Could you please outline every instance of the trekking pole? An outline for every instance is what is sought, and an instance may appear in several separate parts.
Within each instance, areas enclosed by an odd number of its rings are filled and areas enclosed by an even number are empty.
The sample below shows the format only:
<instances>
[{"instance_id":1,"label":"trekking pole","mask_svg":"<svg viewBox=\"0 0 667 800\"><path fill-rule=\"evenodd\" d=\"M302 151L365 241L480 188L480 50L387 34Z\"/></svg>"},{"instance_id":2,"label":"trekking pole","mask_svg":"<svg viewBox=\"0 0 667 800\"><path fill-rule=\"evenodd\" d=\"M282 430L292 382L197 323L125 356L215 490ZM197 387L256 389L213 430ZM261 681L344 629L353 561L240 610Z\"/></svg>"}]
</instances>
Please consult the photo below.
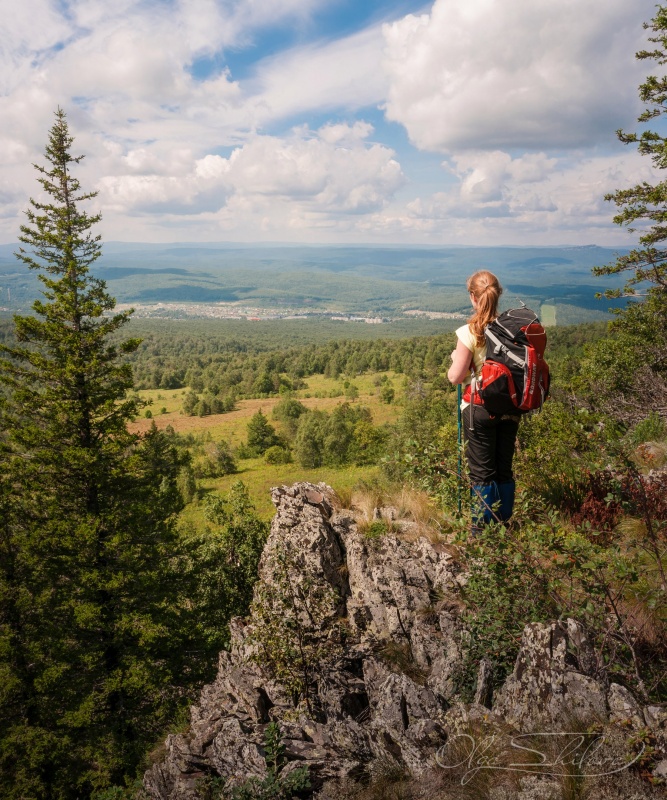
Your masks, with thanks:
<instances>
[{"instance_id":1,"label":"trekking pole","mask_svg":"<svg viewBox=\"0 0 667 800\"><path fill-rule=\"evenodd\" d=\"M457 416L458 438L458 485L457 489L458 511L459 517L462 512L462 415L461 411L462 393L461 384L457 384Z\"/></svg>"}]
</instances>

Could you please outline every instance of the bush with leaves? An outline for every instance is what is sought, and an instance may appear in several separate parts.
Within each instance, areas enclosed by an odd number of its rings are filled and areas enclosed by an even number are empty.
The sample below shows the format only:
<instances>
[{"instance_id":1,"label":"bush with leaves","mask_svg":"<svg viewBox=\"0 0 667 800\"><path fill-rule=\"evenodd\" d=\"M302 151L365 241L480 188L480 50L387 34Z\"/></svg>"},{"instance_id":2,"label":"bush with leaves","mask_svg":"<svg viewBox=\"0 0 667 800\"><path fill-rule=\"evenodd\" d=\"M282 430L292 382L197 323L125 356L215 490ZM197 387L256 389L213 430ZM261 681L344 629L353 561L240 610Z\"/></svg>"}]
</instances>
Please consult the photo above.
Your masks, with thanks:
<instances>
[{"instance_id":1,"label":"bush with leaves","mask_svg":"<svg viewBox=\"0 0 667 800\"><path fill-rule=\"evenodd\" d=\"M287 437L291 440L295 438L300 417L307 412L307 408L300 402L290 395L284 395L278 403L274 406L271 417L282 424L282 429Z\"/></svg>"},{"instance_id":2,"label":"bush with leaves","mask_svg":"<svg viewBox=\"0 0 667 800\"><path fill-rule=\"evenodd\" d=\"M567 505L570 509L578 508L587 490L587 471L599 469L617 461L613 443L618 439L618 429L612 421L600 414L558 399L550 399L544 406L540 413L527 416L520 423L517 440L518 444L514 464L518 482L531 497L543 499L547 504L558 506Z\"/></svg>"},{"instance_id":3,"label":"bush with leaves","mask_svg":"<svg viewBox=\"0 0 667 800\"><path fill-rule=\"evenodd\" d=\"M339 405L329 414L320 410L309 411L300 416L294 446L295 457L301 466L309 468L324 466L341 466L351 463L361 464L378 463L384 452L387 435L385 431L373 426L370 410L361 406L355 406L346 402Z\"/></svg>"},{"instance_id":4,"label":"bush with leaves","mask_svg":"<svg viewBox=\"0 0 667 800\"><path fill-rule=\"evenodd\" d=\"M273 465L287 464L292 462L292 457L289 449L278 445L274 445L267 450L264 455L266 463Z\"/></svg>"},{"instance_id":5,"label":"bush with leaves","mask_svg":"<svg viewBox=\"0 0 667 800\"><path fill-rule=\"evenodd\" d=\"M282 444L282 441L276 432L275 428L270 424L260 408L251 418L247 425L247 449L256 455L262 455L271 447Z\"/></svg>"},{"instance_id":6,"label":"bush with leaves","mask_svg":"<svg viewBox=\"0 0 667 800\"><path fill-rule=\"evenodd\" d=\"M395 396L395 390L391 382L387 381L382 385L380 389L379 396L381 402L386 404L390 404L394 402Z\"/></svg>"},{"instance_id":7,"label":"bush with leaves","mask_svg":"<svg viewBox=\"0 0 667 800\"><path fill-rule=\"evenodd\" d=\"M198 491L195 475L191 465L187 463L179 471L177 479L177 486L185 504L190 503L196 499Z\"/></svg>"},{"instance_id":8,"label":"bush with leaves","mask_svg":"<svg viewBox=\"0 0 667 800\"><path fill-rule=\"evenodd\" d=\"M438 498L444 507L453 510L457 507L459 493L468 494L465 458L462 458L458 442L456 395L452 387L441 381L434 381L430 386L419 379L406 387L403 413L391 432L386 445L386 455L382 460L382 467L386 478L393 482L400 483L407 480L420 489Z\"/></svg>"},{"instance_id":9,"label":"bush with leaves","mask_svg":"<svg viewBox=\"0 0 667 800\"><path fill-rule=\"evenodd\" d=\"M294 444L294 453L299 464L305 468L313 468L322 466L324 462L324 444L326 423L328 415L322 410L312 410L300 417Z\"/></svg>"},{"instance_id":10,"label":"bush with leaves","mask_svg":"<svg viewBox=\"0 0 667 800\"><path fill-rule=\"evenodd\" d=\"M204 442L201 448L202 451L200 456L195 458L193 462L193 469L196 478L214 478L226 475L234 474L237 470L237 466L229 446L225 441L215 441Z\"/></svg>"},{"instance_id":11,"label":"bush with leaves","mask_svg":"<svg viewBox=\"0 0 667 800\"><path fill-rule=\"evenodd\" d=\"M462 645L467 658L459 677L459 687L471 697L479 661L484 657L491 661L496 686L502 682L513 666L526 623L571 617L583 624L595 647L598 672L622 684L635 686L643 702L667 700L667 675L664 671L667 627L667 587L665 583L665 545L667 541L667 524L653 517L657 506L643 501L645 491L629 476L628 490L634 499L628 501L628 510L639 515L622 523L614 538L597 537L588 523L577 531L564 524L558 512L545 510L537 513L534 500L526 500L516 513L520 524L509 528L499 525L487 526L476 539L464 538L470 578L461 591L466 608L463 618L466 632Z\"/></svg>"},{"instance_id":12,"label":"bush with leaves","mask_svg":"<svg viewBox=\"0 0 667 800\"><path fill-rule=\"evenodd\" d=\"M624 439L629 445L634 446L649 442L659 442L667 438L667 423L655 412L651 412L648 416L633 426L628 432Z\"/></svg>"}]
</instances>

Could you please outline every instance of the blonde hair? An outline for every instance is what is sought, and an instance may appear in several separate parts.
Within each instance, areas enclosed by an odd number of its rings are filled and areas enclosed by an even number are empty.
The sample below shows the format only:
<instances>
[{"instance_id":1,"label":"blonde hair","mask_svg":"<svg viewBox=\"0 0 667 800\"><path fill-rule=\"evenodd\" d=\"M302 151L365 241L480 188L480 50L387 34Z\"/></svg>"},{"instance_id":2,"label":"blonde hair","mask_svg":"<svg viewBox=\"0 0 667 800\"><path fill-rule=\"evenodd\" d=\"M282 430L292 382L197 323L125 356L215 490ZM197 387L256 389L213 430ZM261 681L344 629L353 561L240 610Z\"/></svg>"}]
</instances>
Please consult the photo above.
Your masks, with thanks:
<instances>
[{"instance_id":1,"label":"blonde hair","mask_svg":"<svg viewBox=\"0 0 667 800\"><path fill-rule=\"evenodd\" d=\"M503 290L496 276L488 270L479 270L469 277L466 284L468 292L473 294L477 302L477 307L473 315L468 321L472 332L475 337L478 346L482 346L485 342L484 331L485 327L498 316L497 310L498 302Z\"/></svg>"}]
</instances>

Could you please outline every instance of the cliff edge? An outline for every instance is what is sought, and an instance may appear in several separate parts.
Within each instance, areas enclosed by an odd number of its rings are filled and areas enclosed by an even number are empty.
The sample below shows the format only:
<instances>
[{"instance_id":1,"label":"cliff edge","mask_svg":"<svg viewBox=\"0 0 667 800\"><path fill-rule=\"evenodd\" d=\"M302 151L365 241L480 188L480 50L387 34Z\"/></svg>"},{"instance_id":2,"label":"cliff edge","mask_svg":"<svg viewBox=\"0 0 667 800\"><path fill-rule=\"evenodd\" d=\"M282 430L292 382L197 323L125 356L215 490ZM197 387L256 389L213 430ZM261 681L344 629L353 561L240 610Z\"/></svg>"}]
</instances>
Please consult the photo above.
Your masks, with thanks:
<instances>
[{"instance_id":1,"label":"cliff edge","mask_svg":"<svg viewBox=\"0 0 667 800\"><path fill-rule=\"evenodd\" d=\"M393 524L395 531L376 536L361 532L351 512L339 509L334 491L324 484L301 483L271 490L276 513L260 565L252 612L248 618L231 620L232 646L220 654L217 678L203 689L187 733L167 737L165 757L145 773L144 789L153 800L195 800L207 778L222 777L230 786L267 773L264 734L269 722L278 722L285 750L284 776L298 767L308 767L311 789L297 796L324 799L393 797L389 784L400 785L402 798L488 797L492 800L546 800L584 796L564 793L569 786L585 787L587 799L664 797L667 774L667 707L639 705L630 690L592 672L593 657L583 628L573 620L530 624L525 629L515 670L492 697L485 662L480 663L474 704L461 704L456 690L462 658L458 592L466 579L451 546Z\"/></svg>"}]
</instances>

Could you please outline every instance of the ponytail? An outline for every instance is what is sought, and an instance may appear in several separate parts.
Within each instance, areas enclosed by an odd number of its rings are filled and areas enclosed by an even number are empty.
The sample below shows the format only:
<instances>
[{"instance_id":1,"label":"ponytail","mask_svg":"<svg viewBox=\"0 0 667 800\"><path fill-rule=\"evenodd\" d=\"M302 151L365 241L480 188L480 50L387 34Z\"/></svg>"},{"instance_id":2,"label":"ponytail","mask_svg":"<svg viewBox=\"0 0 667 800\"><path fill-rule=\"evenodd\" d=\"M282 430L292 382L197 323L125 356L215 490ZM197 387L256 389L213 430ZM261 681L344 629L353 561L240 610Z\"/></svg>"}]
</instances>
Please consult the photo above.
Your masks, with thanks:
<instances>
[{"instance_id":1,"label":"ponytail","mask_svg":"<svg viewBox=\"0 0 667 800\"><path fill-rule=\"evenodd\" d=\"M472 332L475 337L477 346L481 346L485 343L484 330L486 326L498 316L497 310L499 298L503 291L496 276L487 270L480 270L469 277L466 284L468 292L473 294L478 305L473 315L468 321Z\"/></svg>"}]
</instances>

